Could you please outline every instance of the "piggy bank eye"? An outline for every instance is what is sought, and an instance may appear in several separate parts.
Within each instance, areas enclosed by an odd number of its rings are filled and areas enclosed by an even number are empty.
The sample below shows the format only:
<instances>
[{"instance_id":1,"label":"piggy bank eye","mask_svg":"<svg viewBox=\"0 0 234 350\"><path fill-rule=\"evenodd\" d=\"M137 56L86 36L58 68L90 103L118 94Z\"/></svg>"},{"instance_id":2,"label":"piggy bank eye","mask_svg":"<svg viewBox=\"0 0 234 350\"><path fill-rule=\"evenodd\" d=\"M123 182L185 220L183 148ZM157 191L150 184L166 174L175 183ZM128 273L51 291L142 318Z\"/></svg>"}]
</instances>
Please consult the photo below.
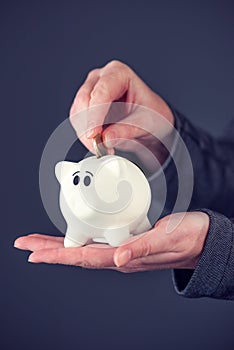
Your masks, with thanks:
<instances>
[{"instance_id":1,"label":"piggy bank eye","mask_svg":"<svg viewBox=\"0 0 234 350\"><path fill-rule=\"evenodd\" d=\"M84 178L84 184L85 186L89 186L91 182L91 177L88 175L87 174Z\"/></svg>"},{"instance_id":2,"label":"piggy bank eye","mask_svg":"<svg viewBox=\"0 0 234 350\"><path fill-rule=\"evenodd\" d=\"M78 185L80 180L80 178L77 174L73 179L73 183L74 185Z\"/></svg>"}]
</instances>

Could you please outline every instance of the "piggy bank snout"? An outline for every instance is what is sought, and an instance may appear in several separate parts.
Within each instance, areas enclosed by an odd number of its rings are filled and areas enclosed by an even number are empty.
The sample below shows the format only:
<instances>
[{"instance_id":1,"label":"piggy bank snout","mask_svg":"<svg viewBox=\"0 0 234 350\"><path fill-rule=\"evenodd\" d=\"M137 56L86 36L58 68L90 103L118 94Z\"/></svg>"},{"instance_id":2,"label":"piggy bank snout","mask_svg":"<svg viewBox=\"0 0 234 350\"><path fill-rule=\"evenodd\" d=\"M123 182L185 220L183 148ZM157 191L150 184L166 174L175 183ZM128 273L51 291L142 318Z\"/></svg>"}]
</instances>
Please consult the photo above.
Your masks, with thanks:
<instances>
[{"instance_id":1,"label":"piggy bank snout","mask_svg":"<svg viewBox=\"0 0 234 350\"><path fill-rule=\"evenodd\" d=\"M113 186L113 184L104 181L97 186L94 182L93 185L90 189L81 186L80 190L80 194L82 198L86 205L94 210L94 211L107 214L112 214L120 212L126 209L130 204L132 200L133 196L133 190L131 185L127 180L123 180L118 182ZM113 187L109 192L108 185Z\"/></svg>"}]
</instances>

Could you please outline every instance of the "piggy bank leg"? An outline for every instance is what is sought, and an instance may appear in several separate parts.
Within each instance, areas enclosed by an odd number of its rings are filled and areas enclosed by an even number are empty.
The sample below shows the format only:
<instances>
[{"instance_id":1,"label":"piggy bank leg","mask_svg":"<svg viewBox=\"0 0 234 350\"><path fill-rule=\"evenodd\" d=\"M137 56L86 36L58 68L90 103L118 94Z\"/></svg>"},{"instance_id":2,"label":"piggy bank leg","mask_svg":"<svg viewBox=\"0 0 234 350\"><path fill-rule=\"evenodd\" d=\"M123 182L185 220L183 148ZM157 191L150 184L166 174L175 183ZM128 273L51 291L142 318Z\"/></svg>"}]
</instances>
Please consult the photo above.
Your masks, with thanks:
<instances>
[{"instance_id":1,"label":"piggy bank leg","mask_svg":"<svg viewBox=\"0 0 234 350\"><path fill-rule=\"evenodd\" d=\"M118 247L119 246L126 240L131 236L129 232L129 228L127 227L122 227L124 228L106 230L104 234L104 236L108 244L114 247Z\"/></svg>"},{"instance_id":2,"label":"piggy bank leg","mask_svg":"<svg viewBox=\"0 0 234 350\"><path fill-rule=\"evenodd\" d=\"M82 234L78 233L77 232L77 231L69 229L68 231L67 229L66 235L64 241L64 246L65 248L72 247L77 247L82 246L86 244L88 240L88 237Z\"/></svg>"}]
</instances>

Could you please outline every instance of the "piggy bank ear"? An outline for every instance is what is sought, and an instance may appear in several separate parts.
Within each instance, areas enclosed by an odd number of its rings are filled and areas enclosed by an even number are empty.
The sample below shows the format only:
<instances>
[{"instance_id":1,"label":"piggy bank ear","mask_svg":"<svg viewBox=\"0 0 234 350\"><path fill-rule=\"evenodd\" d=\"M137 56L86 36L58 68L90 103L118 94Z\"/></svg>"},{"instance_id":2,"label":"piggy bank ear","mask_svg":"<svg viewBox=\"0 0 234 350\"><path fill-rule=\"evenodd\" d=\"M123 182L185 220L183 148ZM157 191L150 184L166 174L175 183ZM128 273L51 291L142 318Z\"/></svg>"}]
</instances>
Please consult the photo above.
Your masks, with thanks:
<instances>
[{"instance_id":1,"label":"piggy bank ear","mask_svg":"<svg viewBox=\"0 0 234 350\"><path fill-rule=\"evenodd\" d=\"M103 166L99 167L95 175L95 188L98 195L101 199L107 202L112 202L116 200L119 196L117 189L118 184L124 177L126 180L126 166L125 162L121 159L117 158L114 156L103 163Z\"/></svg>"},{"instance_id":2,"label":"piggy bank ear","mask_svg":"<svg viewBox=\"0 0 234 350\"><path fill-rule=\"evenodd\" d=\"M61 182L62 177L66 176L66 174L67 174L74 169L74 163L66 161L60 161L62 162L58 162L55 167L55 175L60 184Z\"/></svg>"}]
</instances>

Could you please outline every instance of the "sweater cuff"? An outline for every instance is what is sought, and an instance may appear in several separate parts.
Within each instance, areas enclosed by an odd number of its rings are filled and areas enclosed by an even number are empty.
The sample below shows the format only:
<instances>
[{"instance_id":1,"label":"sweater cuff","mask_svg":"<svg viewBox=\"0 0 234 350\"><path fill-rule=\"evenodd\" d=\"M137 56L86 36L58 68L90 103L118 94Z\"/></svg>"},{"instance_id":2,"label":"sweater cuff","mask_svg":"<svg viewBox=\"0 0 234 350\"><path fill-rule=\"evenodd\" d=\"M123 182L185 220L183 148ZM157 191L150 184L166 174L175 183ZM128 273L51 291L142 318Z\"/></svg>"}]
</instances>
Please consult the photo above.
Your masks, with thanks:
<instances>
[{"instance_id":1,"label":"sweater cuff","mask_svg":"<svg viewBox=\"0 0 234 350\"><path fill-rule=\"evenodd\" d=\"M231 252L233 239L233 226L231 221L221 214L205 209L198 209L201 211L209 215L210 221L210 225L203 250L198 264L195 270L176 269L172 271L173 275L173 281L176 292L180 295L190 298L209 297L220 298L219 288L222 283Z\"/></svg>"}]
</instances>

